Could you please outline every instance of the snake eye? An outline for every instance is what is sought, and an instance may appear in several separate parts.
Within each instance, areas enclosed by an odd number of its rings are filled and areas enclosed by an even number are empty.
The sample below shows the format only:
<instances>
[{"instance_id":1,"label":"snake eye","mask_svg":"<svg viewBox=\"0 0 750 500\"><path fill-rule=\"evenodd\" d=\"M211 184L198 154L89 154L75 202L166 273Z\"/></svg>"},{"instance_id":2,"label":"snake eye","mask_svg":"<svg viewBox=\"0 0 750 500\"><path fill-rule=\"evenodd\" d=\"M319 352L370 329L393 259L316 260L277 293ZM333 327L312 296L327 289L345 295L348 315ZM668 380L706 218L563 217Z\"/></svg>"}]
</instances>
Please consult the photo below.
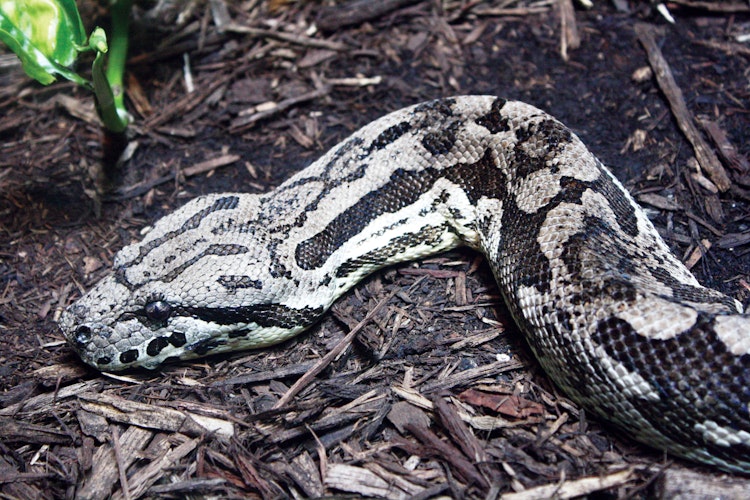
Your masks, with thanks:
<instances>
[{"instance_id":1,"label":"snake eye","mask_svg":"<svg viewBox=\"0 0 750 500\"><path fill-rule=\"evenodd\" d=\"M85 345L91 338L92 331L90 327L85 325L80 325L75 331L75 342L79 345Z\"/></svg>"},{"instance_id":2,"label":"snake eye","mask_svg":"<svg viewBox=\"0 0 750 500\"><path fill-rule=\"evenodd\" d=\"M170 304L165 301L160 300L150 302L145 305L144 310L147 318L153 321L163 321L167 320L170 316L172 311Z\"/></svg>"}]
</instances>

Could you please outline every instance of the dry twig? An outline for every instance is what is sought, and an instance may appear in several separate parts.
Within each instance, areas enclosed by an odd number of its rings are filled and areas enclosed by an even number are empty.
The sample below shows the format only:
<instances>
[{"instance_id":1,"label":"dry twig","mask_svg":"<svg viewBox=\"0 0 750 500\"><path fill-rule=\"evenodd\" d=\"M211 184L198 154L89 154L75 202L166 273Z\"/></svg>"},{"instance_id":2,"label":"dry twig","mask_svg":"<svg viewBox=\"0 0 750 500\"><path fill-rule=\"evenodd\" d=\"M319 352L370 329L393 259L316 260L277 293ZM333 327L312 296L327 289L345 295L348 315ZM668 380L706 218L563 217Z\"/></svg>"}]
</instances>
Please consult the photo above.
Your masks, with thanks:
<instances>
[{"instance_id":1,"label":"dry twig","mask_svg":"<svg viewBox=\"0 0 750 500\"><path fill-rule=\"evenodd\" d=\"M697 159L701 167L721 191L725 191L730 188L731 182L716 155L700 134L688 109L682 92L675 80L668 63L659 49L654 36L654 29L649 25L639 22L635 27L636 34L646 51L658 83L669 103L673 114L681 130L692 145Z\"/></svg>"}]
</instances>

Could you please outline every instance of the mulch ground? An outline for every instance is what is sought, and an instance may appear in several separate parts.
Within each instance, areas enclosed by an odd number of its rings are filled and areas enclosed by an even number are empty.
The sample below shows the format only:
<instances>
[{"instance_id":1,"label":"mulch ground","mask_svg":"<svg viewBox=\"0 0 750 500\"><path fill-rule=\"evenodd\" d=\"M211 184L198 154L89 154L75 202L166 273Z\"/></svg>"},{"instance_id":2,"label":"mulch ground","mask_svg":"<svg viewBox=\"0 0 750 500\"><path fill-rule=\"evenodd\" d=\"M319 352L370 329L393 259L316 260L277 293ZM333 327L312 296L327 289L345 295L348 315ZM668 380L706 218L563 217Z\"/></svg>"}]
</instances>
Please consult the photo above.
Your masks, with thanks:
<instances>
[{"instance_id":1,"label":"mulch ground","mask_svg":"<svg viewBox=\"0 0 750 500\"><path fill-rule=\"evenodd\" d=\"M0 55L0 492L2 498L119 498L209 496L228 498L328 497L335 495L405 498L675 497L678 493L742 498L750 486L746 480L669 458L622 437L586 414L560 394L531 357L503 305L486 264L478 254L463 249L375 274L342 299L319 325L297 339L269 349L167 366L158 371L103 375L82 365L55 326L60 312L107 272L115 252L147 225L198 194L225 191L267 192L360 126L385 113L424 100L458 94L493 94L530 102L568 123L641 201L676 254L688 263L701 281L748 304L750 295L750 92L748 81L750 10L746 1L665 1L676 22L671 24L645 1L598 1L589 11L567 1L466 1L298 2L280 0L236 2L213 1L180 3L182 11L136 12L129 65L128 104L134 116L126 162L115 178L102 175L102 138L88 93L63 82L44 88L28 81L12 56ZM83 14L87 23L103 22L94 11Z\"/></svg>"}]
</instances>

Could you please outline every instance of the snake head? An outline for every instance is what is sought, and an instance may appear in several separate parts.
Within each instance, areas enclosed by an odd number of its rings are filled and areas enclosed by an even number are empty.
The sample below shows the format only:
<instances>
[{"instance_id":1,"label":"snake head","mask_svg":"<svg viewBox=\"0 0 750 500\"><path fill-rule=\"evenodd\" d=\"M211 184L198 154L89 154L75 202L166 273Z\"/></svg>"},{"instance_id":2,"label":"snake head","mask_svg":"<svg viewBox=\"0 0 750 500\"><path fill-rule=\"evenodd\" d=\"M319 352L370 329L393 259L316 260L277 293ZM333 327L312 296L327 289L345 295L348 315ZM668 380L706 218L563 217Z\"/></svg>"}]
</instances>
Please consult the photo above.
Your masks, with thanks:
<instances>
[{"instance_id":1,"label":"snake head","mask_svg":"<svg viewBox=\"0 0 750 500\"><path fill-rule=\"evenodd\" d=\"M115 256L113 272L62 313L59 324L68 342L87 364L104 371L115 371L136 367L153 369L171 359L191 359L215 353L267 346L282 341L309 326L325 309L321 307L308 307L293 302L300 294L286 293L299 285L279 275L278 261L274 260L267 225L258 221L261 203L258 197L251 195L220 194L198 198L157 222L142 241L125 247Z\"/></svg>"},{"instance_id":2,"label":"snake head","mask_svg":"<svg viewBox=\"0 0 750 500\"><path fill-rule=\"evenodd\" d=\"M86 363L102 371L116 371L135 366L154 368L171 356L179 357L177 351L187 344L186 335L172 328L168 335L165 330L170 327L171 307L167 301L157 300L147 302L133 301L131 290L126 285L119 283L114 275L104 279L78 301L63 312L59 324L68 342Z\"/></svg>"}]
</instances>

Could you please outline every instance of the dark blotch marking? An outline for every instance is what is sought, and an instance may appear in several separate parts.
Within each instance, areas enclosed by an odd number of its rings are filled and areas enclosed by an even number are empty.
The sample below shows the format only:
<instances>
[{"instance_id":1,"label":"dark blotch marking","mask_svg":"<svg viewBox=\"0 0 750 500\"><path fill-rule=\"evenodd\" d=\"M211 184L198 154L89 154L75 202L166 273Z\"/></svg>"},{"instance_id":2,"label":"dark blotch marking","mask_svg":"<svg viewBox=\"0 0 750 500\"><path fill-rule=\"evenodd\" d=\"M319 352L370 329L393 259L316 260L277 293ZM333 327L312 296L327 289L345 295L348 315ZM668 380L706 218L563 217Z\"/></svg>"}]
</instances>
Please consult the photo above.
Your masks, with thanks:
<instances>
[{"instance_id":1,"label":"dark blotch marking","mask_svg":"<svg viewBox=\"0 0 750 500\"><path fill-rule=\"evenodd\" d=\"M395 238L387 245L344 262L336 271L336 277L341 278L359 272L363 266L372 266L383 267L384 262L391 262L391 259L403 253L416 244L425 244L436 245L440 240L441 235L451 229L448 227L433 227L429 226L418 233L410 232Z\"/></svg>"},{"instance_id":2,"label":"dark blotch marking","mask_svg":"<svg viewBox=\"0 0 750 500\"><path fill-rule=\"evenodd\" d=\"M631 237L636 237L639 233L635 207L627 201L626 197L620 195L620 189L610 179L608 175L604 174L592 184L592 189L601 194L606 198L610 207L613 211L618 225L622 232Z\"/></svg>"},{"instance_id":3,"label":"dark blotch marking","mask_svg":"<svg viewBox=\"0 0 750 500\"><path fill-rule=\"evenodd\" d=\"M186 347L186 350L192 351L201 356L207 354L218 347L227 343L226 340L219 339L215 338L207 338Z\"/></svg>"},{"instance_id":4,"label":"dark blotch marking","mask_svg":"<svg viewBox=\"0 0 750 500\"><path fill-rule=\"evenodd\" d=\"M176 331L173 331L171 335L167 339L170 344L175 347L181 347L185 345L187 341L186 338L185 333Z\"/></svg>"},{"instance_id":5,"label":"dark blotch marking","mask_svg":"<svg viewBox=\"0 0 750 500\"><path fill-rule=\"evenodd\" d=\"M243 245L233 244L212 244L204 251L205 255L222 255L220 256L243 254L249 251L247 247Z\"/></svg>"},{"instance_id":6,"label":"dark blotch marking","mask_svg":"<svg viewBox=\"0 0 750 500\"><path fill-rule=\"evenodd\" d=\"M126 364L134 362L139 358L139 352L135 349L131 349L120 354L119 360L122 364Z\"/></svg>"},{"instance_id":7,"label":"dark blotch marking","mask_svg":"<svg viewBox=\"0 0 750 500\"><path fill-rule=\"evenodd\" d=\"M161 336L155 338L149 342L146 352L150 356L156 356L165 348L169 345L169 340L166 336Z\"/></svg>"},{"instance_id":8,"label":"dark blotch marking","mask_svg":"<svg viewBox=\"0 0 750 500\"><path fill-rule=\"evenodd\" d=\"M615 274L623 278L623 287L626 281L625 277L633 272L630 258L621 259L622 249L627 248L628 242L617 237L623 232L627 235L632 236L630 231L636 223L634 208L628 204L610 201L619 197L619 192L607 176L603 174L594 181L586 182L565 176L560 179L560 190L544 209L534 214L524 214L515 205L514 200L510 199L506 202L507 207L503 215L503 227L514 227L524 235L517 234L513 240L504 242L514 249L515 258L536 262L530 266L530 272L523 273L517 278L519 283L546 291L552 277L547 260L542 254L536 239L536 232L544 222L549 211L563 203L582 205L582 195L589 190L605 195L613 210L620 230L611 226L607 221L593 216L585 216L583 227L577 234L571 235L561 256L573 281L583 281L584 269L595 269L600 273ZM603 290L587 288L587 297L596 295L601 296ZM589 250L593 248L599 248L596 261L592 261L593 254Z\"/></svg>"},{"instance_id":9,"label":"dark blotch marking","mask_svg":"<svg viewBox=\"0 0 750 500\"><path fill-rule=\"evenodd\" d=\"M228 325L240 323L255 323L262 327L269 327L292 328L300 326L308 326L315 322L325 311L323 307L316 308L308 307L297 309L277 304L260 304L248 306L229 308L185 307L182 312L193 316L204 321L216 323L222 325Z\"/></svg>"},{"instance_id":10,"label":"dark blotch marking","mask_svg":"<svg viewBox=\"0 0 750 500\"><path fill-rule=\"evenodd\" d=\"M413 172L397 169L392 173L389 181L382 187L367 194L351 207L340 214L323 230L311 238L300 243L295 250L295 258L297 263L302 269L309 270L318 268L329 258L331 254L345 242L357 234L374 218L386 213L393 213L415 202L421 194L434 183L435 171L431 169L427 169L421 172Z\"/></svg>"},{"instance_id":11,"label":"dark blotch marking","mask_svg":"<svg viewBox=\"0 0 750 500\"><path fill-rule=\"evenodd\" d=\"M453 107L455 104L455 99L449 98L444 98L426 102L415 106L414 111L415 114L419 114L423 113L429 116L437 115L445 117L453 116Z\"/></svg>"},{"instance_id":12,"label":"dark blotch marking","mask_svg":"<svg viewBox=\"0 0 750 500\"><path fill-rule=\"evenodd\" d=\"M322 266L335 250L348 240L359 233L372 219L386 213L394 213L413 203L423 194L431 189L438 178L446 178L462 187L473 204L483 196L505 199L505 187L503 174L497 167L490 151L486 151L484 156L473 164L458 164L443 171L431 168L416 172L399 169L395 170L386 184L362 197L357 203L337 216L326 228L311 238L299 244L294 252L297 263L302 269L309 270Z\"/></svg>"},{"instance_id":13,"label":"dark blotch marking","mask_svg":"<svg viewBox=\"0 0 750 500\"><path fill-rule=\"evenodd\" d=\"M200 253L192 257L179 266L176 267L166 274L161 279L162 282L171 282L191 266L205 257L215 255L223 256L243 254L249 252L249 250L246 246L235 244L212 244Z\"/></svg>"},{"instance_id":14,"label":"dark blotch marking","mask_svg":"<svg viewBox=\"0 0 750 500\"><path fill-rule=\"evenodd\" d=\"M660 401L634 402L650 421L655 423L674 441L684 445L705 448L712 454L734 463L739 456L750 457L750 448L746 445L722 446L697 440L689 432L697 424L710 420L723 427L750 432L750 416L747 411L750 400L750 355L734 356L715 333L715 314L700 313L694 325L674 338L663 340L648 338L638 334L628 322L614 317L601 320L597 325L592 340L603 347L609 357L621 363L630 371L639 373L660 394Z\"/></svg>"},{"instance_id":15,"label":"dark blotch marking","mask_svg":"<svg viewBox=\"0 0 750 500\"><path fill-rule=\"evenodd\" d=\"M107 365L111 363L112 362L112 358L108 356L104 356L97 359L96 362L98 366Z\"/></svg>"},{"instance_id":16,"label":"dark blotch marking","mask_svg":"<svg viewBox=\"0 0 750 500\"><path fill-rule=\"evenodd\" d=\"M620 258L624 247L628 243L620 241L616 228L611 227L607 221L589 216L584 216L583 226L579 232L570 236L563 249L561 257L571 277L571 281L585 283L583 275L592 271L597 275L596 283L601 283L605 276L611 277L610 281L618 280L622 282L622 286L629 285L629 276L635 272L630 258ZM606 292L598 287L584 286L584 295L580 301L587 302L589 298L606 296ZM630 293L633 297L628 300L634 300L634 291Z\"/></svg>"},{"instance_id":17,"label":"dark blotch marking","mask_svg":"<svg viewBox=\"0 0 750 500\"><path fill-rule=\"evenodd\" d=\"M368 152L376 150L381 150L398 139L411 129L411 126L409 122L401 122L392 126L380 133L376 139L371 144Z\"/></svg>"},{"instance_id":18,"label":"dark blotch marking","mask_svg":"<svg viewBox=\"0 0 750 500\"><path fill-rule=\"evenodd\" d=\"M674 298L679 301L696 303L713 304L721 304L725 306L728 313L735 313L737 310L735 300L714 290L701 287L695 287L678 281L671 275L662 268L649 268L649 271L656 280L668 286L672 291Z\"/></svg>"},{"instance_id":19,"label":"dark blotch marking","mask_svg":"<svg viewBox=\"0 0 750 500\"><path fill-rule=\"evenodd\" d=\"M504 201L502 220L502 227L514 227L513 238L508 238L503 234L498 248L502 261L498 270L513 269L504 281L512 286L522 285L533 287L542 292L549 292L552 275L548 260L544 255L537 240L539 228L544 224L549 211L563 203L582 205L582 195L589 190L605 192L609 199L614 195L607 189L612 185L608 178L603 175L594 181L586 182L565 176L559 180L561 190L543 208L534 213L526 213L519 208L514 197L507 197ZM579 234L573 235L567 243L562 257L572 275L572 280L581 279L582 267L602 263L581 262L580 257L583 251L597 244L612 247L607 256L616 257L616 247L607 243L612 241L611 235L618 233L601 220L591 217L585 219L584 227ZM616 215L624 220L634 217L634 212L621 206L622 210L616 210ZM520 311L516 311L516 317L520 316ZM603 268L602 272L612 270Z\"/></svg>"},{"instance_id":20,"label":"dark blotch marking","mask_svg":"<svg viewBox=\"0 0 750 500\"><path fill-rule=\"evenodd\" d=\"M647 273L657 282L661 283L670 289L675 300L690 303L723 304L729 313L736 311L733 299L712 290L683 283L674 278L666 268L658 266L638 267L639 257L649 257L658 260L658 252L654 249L637 249L641 254L631 254L632 243L631 239L639 234L635 212L635 208L619 195L619 191L606 175L602 175L596 180L588 183L568 178L561 179L562 189L555 202L562 201L580 203L581 196L588 189L604 195L614 214L613 222L590 216L585 216L583 227L578 233L570 237L561 256L574 280L579 279L585 269L595 269L599 275L606 275L617 279L617 285L613 279L607 286L619 289L630 287L630 295L634 295L634 290L628 279L633 275ZM612 296L616 290L605 291L597 287L586 287L586 296L580 300L595 296ZM593 247L598 249L595 255L590 251Z\"/></svg>"},{"instance_id":21,"label":"dark blotch marking","mask_svg":"<svg viewBox=\"0 0 750 500\"><path fill-rule=\"evenodd\" d=\"M556 150L559 146L564 145L570 142L572 135L569 129L558 121L551 118L547 118L536 122L531 122L525 127L519 127L516 132L517 141L521 143L526 142L531 139L542 138L545 140L548 150Z\"/></svg>"},{"instance_id":22,"label":"dark blotch marking","mask_svg":"<svg viewBox=\"0 0 750 500\"><path fill-rule=\"evenodd\" d=\"M479 117L476 121L477 124L484 127L493 134L510 130L508 118L502 114L502 109L507 101L501 98L497 98L493 102L491 106L490 112L483 116Z\"/></svg>"},{"instance_id":23,"label":"dark blotch marking","mask_svg":"<svg viewBox=\"0 0 750 500\"><path fill-rule=\"evenodd\" d=\"M272 261L269 270L269 274L274 278L284 278L288 280L292 280L293 276L290 270L287 269L285 265L278 260L278 258L274 252L271 252Z\"/></svg>"},{"instance_id":24,"label":"dark blotch marking","mask_svg":"<svg viewBox=\"0 0 750 500\"><path fill-rule=\"evenodd\" d=\"M238 330L230 331L228 335L229 338L232 339L239 338L247 336L250 332L249 330L245 329L240 329Z\"/></svg>"},{"instance_id":25,"label":"dark blotch marking","mask_svg":"<svg viewBox=\"0 0 750 500\"><path fill-rule=\"evenodd\" d=\"M255 289L262 289L262 281L252 279L248 276L240 275L224 275L219 277L217 281L230 293L234 293L238 289L254 288Z\"/></svg>"},{"instance_id":26,"label":"dark blotch marking","mask_svg":"<svg viewBox=\"0 0 750 500\"><path fill-rule=\"evenodd\" d=\"M441 174L450 181L460 186L466 194L472 204L476 204L482 197L489 197L504 200L506 196L506 179L501 170L499 170L489 148L475 164L458 164L444 172L436 172L435 177Z\"/></svg>"},{"instance_id":27,"label":"dark blotch marking","mask_svg":"<svg viewBox=\"0 0 750 500\"><path fill-rule=\"evenodd\" d=\"M456 132L461 125L461 122L453 122L439 131L426 133L422 140L423 147L434 156L446 155L450 152L454 145L456 140Z\"/></svg>"},{"instance_id":28,"label":"dark blotch marking","mask_svg":"<svg viewBox=\"0 0 750 500\"><path fill-rule=\"evenodd\" d=\"M548 292L552 275L547 258L542 252L537 239L539 229L546 218L546 210L529 214L519 209L514 196L509 196L503 200L503 209L501 223L501 227L508 228L514 228L512 237L506 232L502 232L498 246L498 253L500 260L496 267L495 273L505 285L515 289L520 285L531 286L542 292ZM516 319L521 318L520 310L513 310L513 301L507 301Z\"/></svg>"},{"instance_id":29,"label":"dark blotch marking","mask_svg":"<svg viewBox=\"0 0 750 500\"><path fill-rule=\"evenodd\" d=\"M520 178L525 177L537 171L547 167L548 162L572 140L572 134L569 129L554 119L549 118L537 122L533 122L524 127L519 127L516 132L517 141L514 150L514 163L516 167L516 176ZM528 146L532 142L534 146Z\"/></svg>"}]
</instances>

